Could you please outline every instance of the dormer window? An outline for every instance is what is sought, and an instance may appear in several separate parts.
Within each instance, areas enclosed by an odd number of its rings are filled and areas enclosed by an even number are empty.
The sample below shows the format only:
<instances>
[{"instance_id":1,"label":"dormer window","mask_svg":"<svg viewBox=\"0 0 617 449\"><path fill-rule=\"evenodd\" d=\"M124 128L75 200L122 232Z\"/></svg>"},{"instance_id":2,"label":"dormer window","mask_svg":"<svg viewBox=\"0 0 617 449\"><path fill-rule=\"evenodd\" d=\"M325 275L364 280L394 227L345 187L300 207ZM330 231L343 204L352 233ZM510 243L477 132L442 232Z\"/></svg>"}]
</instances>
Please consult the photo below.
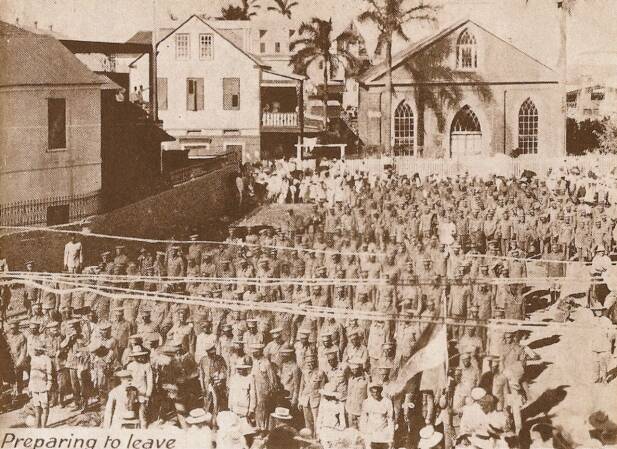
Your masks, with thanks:
<instances>
[{"instance_id":1,"label":"dormer window","mask_svg":"<svg viewBox=\"0 0 617 449\"><path fill-rule=\"evenodd\" d=\"M465 29L459 36L456 47L456 68L462 70L473 70L477 69L478 63L477 46L477 42L475 37L469 30Z\"/></svg>"}]
</instances>

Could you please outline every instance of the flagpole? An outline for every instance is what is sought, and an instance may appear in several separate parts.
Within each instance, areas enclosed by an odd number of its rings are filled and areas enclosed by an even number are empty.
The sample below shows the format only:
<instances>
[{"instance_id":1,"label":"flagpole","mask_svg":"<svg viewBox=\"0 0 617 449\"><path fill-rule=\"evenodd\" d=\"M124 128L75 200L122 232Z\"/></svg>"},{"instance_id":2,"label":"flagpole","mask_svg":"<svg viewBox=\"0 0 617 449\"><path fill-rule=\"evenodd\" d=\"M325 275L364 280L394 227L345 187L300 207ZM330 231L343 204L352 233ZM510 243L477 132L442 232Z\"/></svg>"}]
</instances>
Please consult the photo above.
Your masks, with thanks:
<instances>
[{"instance_id":1,"label":"flagpole","mask_svg":"<svg viewBox=\"0 0 617 449\"><path fill-rule=\"evenodd\" d=\"M157 85L158 81L157 68L157 32L158 28L157 21L157 0L152 0L153 23L152 36L152 53L151 64L152 80L150 88L152 93L151 98L150 112L153 120L158 123L158 108Z\"/></svg>"}]
</instances>

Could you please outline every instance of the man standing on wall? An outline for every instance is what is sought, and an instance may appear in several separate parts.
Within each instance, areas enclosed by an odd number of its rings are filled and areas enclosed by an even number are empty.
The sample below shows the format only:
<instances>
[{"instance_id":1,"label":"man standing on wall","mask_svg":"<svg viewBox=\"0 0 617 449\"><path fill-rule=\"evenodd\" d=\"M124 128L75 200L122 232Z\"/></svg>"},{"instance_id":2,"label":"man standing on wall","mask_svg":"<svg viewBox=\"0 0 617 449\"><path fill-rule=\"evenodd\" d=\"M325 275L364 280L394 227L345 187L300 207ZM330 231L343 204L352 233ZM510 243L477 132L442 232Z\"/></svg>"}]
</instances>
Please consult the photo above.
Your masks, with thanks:
<instances>
[{"instance_id":1,"label":"man standing on wall","mask_svg":"<svg viewBox=\"0 0 617 449\"><path fill-rule=\"evenodd\" d=\"M79 273L83 265L83 256L82 243L77 240L77 234L73 233L71 236L71 240L65 245L64 254L64 268L66 272L73 273Z\"/></svg>"}]
</instances>

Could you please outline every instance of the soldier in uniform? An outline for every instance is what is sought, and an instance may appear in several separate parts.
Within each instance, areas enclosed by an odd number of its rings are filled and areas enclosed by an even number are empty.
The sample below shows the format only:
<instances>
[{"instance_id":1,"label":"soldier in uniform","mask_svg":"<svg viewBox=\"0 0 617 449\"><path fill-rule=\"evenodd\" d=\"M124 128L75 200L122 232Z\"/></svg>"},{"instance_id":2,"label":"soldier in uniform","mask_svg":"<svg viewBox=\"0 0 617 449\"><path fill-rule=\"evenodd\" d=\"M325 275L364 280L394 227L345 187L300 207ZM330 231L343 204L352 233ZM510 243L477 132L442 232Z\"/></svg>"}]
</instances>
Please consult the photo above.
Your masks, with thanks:
<instances>
[{"instance_id":1,"label":"soldier in uniform","mask_svg":"<svg viewBox=\"0 0 617 449\"><path fill-rule=\"evenodd\" d=\"M199 362L199 376L201 388L203 393L204 409L208 412L215 418L220 410L225 410L227 407L227 382L228 368L223 357L216 353L216 341L211 341L205 348L206 354Z\"/></svg>"},{"instance_id":2,"label":"soldier in uniform","mask_svg":"<svg viewBox=\"0 0 617 449\"><path fill-rule=\"evenodd\" d=\"M22 394L23 384L23 373L29 371L29 361L27 340L23 333L19 332L19 321L11 321L9 324L9 329L6 334L6 338L14 372L13 399L17 399Z\"/></svg>"},{"instance_id":3,"label":"soldier in uniform","mask_svg":"<svg viewBox=\"0 0 617 449\"><path fill-rule=\"evenodd\" d=\"M298 399L300 384L301 371L293 357L294 351L295 350L286 344L280 349L281 362L278 368L280 383L285 393L289 400L292 414L296 413L298 409Z\"/></svg>"},{"instance_id":4,"label":"soldier in uniform","mask_svg":"<svg viewBox=\"0 0 617 449\"><path fill-rule=\"evenodd\" d=\"M90 380L89 365L89 355L87 346L88 342L82 335L79 320L73 318L69 323L69 329L64 339L60 345L61 349L67 354L66 367L69 371L72 393L73 391L74 410L78 410L85 411L88 404Z\"/></svg>"},{"instance_id":5,"label":"soldier in uniform","mask_svg":"<svg viewBox=\"0 0 617 449\"><path fill-rule=\"evenodd\" d=\"M359 422L362 411L362 404L367 397L368 391L367 389L369 381L368 377L365 372L365 361L361 359L351 359L348 363L350 374L348 378L347 391L347 395L345 403L345 409L347 417L347 422L351 428L359 429Z\"/></svg>"},{"instance_id":6,"label":"soldier in uniform","mask_svg":"<svg viewBox=\"0 0 617 449\"><path fill-rule=\"evenodd\" d=\"M235 366L235 373L229 378L229 410L249 423L254 423L255 413L257 406L257 396L255 380L253 374L251 373L252 361L249 356L243 356Z\"/></svg>"},{"instance_id":7,"label":"soldier in uniform","mask_svg":"<svg viewBox=\"0 0 617 449\"><path fill-rule=\"evenodd\" d=\"M316 425L318 417L319 404L321 398L320 391L326 381L325 374L317 367L317 357L312 353L305 353L304 364L302 371L298 400L304 415L305 426L311 430L314 439L316 436Z\"/></svg>"},{"instance_id":8,"label":"soldier in uniform","mask_svg":"<svg viewBox=\"0 0 617 449\"><path fill-rule=\"evenodd\" d=\"M31 315L31 305L40 301L42 297L42 291L41 289L31 285L30 283L25 283L23 290L23 306L26 310L29 316ZM26 272L33 272L34 261L26 261L25 268Z\"/></svg>"},{"instance_id":9,"label":"soldier in uniform","mask_svg":"<svg viewBox=\"0 0 617 449\"><path fill-rule=\"evenodd\" d=\"M184 307L179 307L176 312L177 319L168 332L166 341L171 342L171 344L179 344L183 346L184 351L193 354L195 353L195 336L193 324L187 321L188 315L188 310Z\"/></svg>"},{"instance_id":10,"label":"soldier in uniform","mask_svg":"<svg viewBox=\"0 0 617 449\"><path fill-rule=\"evenodd\" d=\"M122 355L127 347L129 336L133 334L132 324L124 319L124 308L117 308L112 311L113 317L111 321L111 337L113 337L117 343L117 354Z\"/></svg>"},{"instance_id":11,"label":"soldier in uniform","mask_svg":"<svg viewBox=\"0 0 617 449\"><path fill-rule=\"evenodd\" d=\"M274 328L270 332L272 339L265 347L264 352L264 357L270 361L277 369L280 369L282 361L282 357L280 353L284 345L284 341L282 337L282 328Z\"/></svg>"},{"instance_id":12,"label":"soldier in uniform","mask_svg":"<svg viewBox=\"0 0 617 449\"><path fill-rule=\"evenodd\" d=\"M278 380L273 365L264 357L263 353L264 345L260 343L253 343L250 347L253 362L252 371L255 380L257 403L255 413L256 429L261 432L269 430L269 417L273 406L272 401L272 396L275 389L278 384Z\"/></svg>"}]
</instances>

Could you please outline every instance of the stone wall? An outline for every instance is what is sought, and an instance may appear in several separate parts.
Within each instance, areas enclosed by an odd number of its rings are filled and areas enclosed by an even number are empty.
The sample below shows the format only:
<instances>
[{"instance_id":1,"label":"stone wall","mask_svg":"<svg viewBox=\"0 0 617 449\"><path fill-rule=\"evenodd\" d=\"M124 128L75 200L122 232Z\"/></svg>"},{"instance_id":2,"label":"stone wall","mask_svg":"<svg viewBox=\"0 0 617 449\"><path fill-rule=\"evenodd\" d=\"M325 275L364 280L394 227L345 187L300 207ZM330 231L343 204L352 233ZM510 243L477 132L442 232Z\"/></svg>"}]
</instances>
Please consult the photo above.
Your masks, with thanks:
<instances>
[{"instance_id":1,"label":"stone wall","mask_svg":"<svg viewBox=\"0 0 617 449\"><path fill-rule=\"evenodd\" d=\"M226 232L226 225L241 213L238 207L238 197L235 185L236 164L229 164L209 174L135 203L97 217L92 220L90 227L92 233L156 239L167 239L174 235L177 239L188 240L188 235L198 231L202 239L213 240L223 239ZM35 263L34 271L62 271L62 265L64 244L70 239L67 234L54 232L36 231L12 233L0 236L1 255L7 258L11 271L23 270L25 261L32 259ZM125 245L131 258L135 258L140 248L144 246L156 251L161 245L149 245L138 242L83 236L81 239L84 247L85 265L97 264L101 252L114 249L117 244Z\"/></svg>"}]
</instances>

